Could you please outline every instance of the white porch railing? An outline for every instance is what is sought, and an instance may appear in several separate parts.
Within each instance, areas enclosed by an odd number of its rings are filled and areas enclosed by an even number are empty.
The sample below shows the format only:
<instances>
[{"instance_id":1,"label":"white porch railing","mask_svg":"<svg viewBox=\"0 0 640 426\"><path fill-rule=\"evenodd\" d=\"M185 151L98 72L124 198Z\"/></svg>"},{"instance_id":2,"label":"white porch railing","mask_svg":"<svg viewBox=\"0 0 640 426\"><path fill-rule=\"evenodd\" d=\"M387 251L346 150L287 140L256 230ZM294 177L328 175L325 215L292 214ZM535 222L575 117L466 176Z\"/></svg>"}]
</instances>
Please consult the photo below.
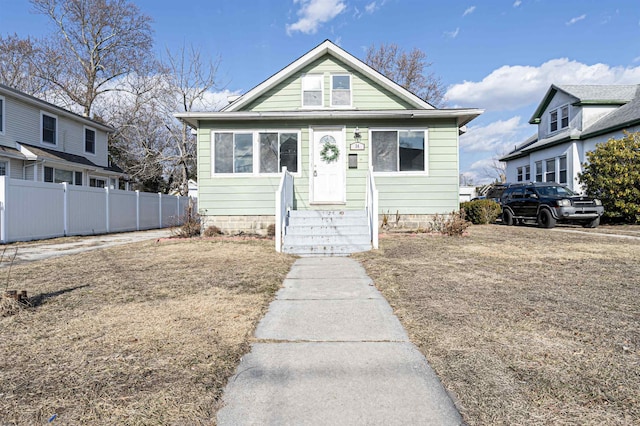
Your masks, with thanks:
<instances>
[{"instance_id":1,"label":"white porch railing","mask_svg":"<svg viewBox=\"0 0 640 426\"><path fill-rule=\"evenodd\" d=\"M282 175L278 189L275 195L276 210L275 219L275 243L277 252L282 252L283 236L287 222L288 213L293 207L293 176L287 171L286 167L282 167Z\"/></svg>"},{"instance_id":2,"label":"white porch railing","mask_svg":"<svg viewBox=\"0 0 640 426\"><path fill-rule=\"evenodd\" d=\"M369 233L373 249L378 249L379 229L378 220L379 222L378 209L378 191L376 187L372 168L370 168L367 175L366 194L366 210L368 219Z\"/></svg>"}]
</instances>

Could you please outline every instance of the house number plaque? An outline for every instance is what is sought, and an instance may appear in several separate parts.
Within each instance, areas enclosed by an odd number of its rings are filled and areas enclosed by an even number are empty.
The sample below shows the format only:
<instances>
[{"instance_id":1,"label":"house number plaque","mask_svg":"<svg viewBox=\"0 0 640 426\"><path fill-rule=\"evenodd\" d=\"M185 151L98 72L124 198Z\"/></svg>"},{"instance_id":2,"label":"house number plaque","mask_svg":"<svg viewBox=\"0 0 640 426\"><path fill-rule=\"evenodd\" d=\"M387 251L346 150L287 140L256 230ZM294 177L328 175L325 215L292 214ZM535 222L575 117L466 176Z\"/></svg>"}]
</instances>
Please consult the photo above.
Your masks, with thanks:
<instances>
[{"instance_id":1,"label":"house number plaque","mask_svg":"<svg viewBox=\"0 0 640 426\"><path fill-rule=\"evenodd\" d=\"M355 143L350 144L350 150L353 151L364 151L365 147L364 143L359 142L355 142Z\"/></svg>"}]
</instances>

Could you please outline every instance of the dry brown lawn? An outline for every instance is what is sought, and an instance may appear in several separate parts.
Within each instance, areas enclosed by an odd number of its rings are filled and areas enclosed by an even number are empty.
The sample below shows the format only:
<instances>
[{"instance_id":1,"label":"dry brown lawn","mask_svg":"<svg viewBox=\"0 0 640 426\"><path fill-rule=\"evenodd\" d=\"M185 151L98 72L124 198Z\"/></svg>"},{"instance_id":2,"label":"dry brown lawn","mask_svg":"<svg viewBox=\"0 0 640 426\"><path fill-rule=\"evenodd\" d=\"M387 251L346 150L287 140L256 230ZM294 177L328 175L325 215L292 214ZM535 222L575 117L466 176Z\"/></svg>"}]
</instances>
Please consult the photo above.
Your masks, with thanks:
<instances>
[{"instance_id":1,"label":"dry brown lawn","mask_svg":"<svg viewBox=\"0 0 640 426\"><path fill-rule=\"evenodd\" d=\"M8 288L28 291L33 306L13 315L0 318L0 424L42 425L56 414L55 424L129 424L213 424L223 387L243 354L247 352L255 326L280 286L294 259L274 252L272 241L249 240L243 241L194 240L139 243L33 263L13 266ZM7 268L0 269L0 289L4 291Z\"/></svg>"},{"instance_id":2,"label":"dry brown lawn","mask_svg":"<svg viewBox=\"0 0 640 426\"><path fill-rule=\"evenodd\" d=\"M551 231L532 227L512 227L486 225L470 227L469 236L460 238L423 235L392 235L381 238L381 250L356 256L392 305L412 338L437 372L445 386L454 396L466 422L472 425L537 425L541 424L620 425L640 424L640 241L571 232L564 228ZM612 228L603 227L607 232L622 233Z\"/></svg>"}]
</instances>

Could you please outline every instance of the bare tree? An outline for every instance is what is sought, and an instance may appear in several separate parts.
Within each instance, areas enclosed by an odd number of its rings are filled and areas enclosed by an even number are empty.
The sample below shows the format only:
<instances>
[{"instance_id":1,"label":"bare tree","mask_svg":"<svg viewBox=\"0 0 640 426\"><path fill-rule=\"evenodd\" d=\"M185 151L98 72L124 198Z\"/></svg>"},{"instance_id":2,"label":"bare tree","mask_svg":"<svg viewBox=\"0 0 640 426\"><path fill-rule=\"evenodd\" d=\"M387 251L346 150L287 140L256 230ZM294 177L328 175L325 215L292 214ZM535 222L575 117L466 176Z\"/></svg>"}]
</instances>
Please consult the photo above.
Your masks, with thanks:
<instances>
[{"instance_id":1,"label":"bare tree","mask_svg":"<svg viewBox=\"0 0 640 426\"><path fill-rule=\"evenodd\" d=\"M445 89L439 77L432 73L426 73L426 69L433 64L426 61L427 54L420 49L415 48L408 53L393 43L388 44L382 44L378 47L372 45L367 49L365 63L387 77L431 104L435 106L440 106L443 100Z\"/></svg>"},{"instance_id":2,"label":"bare tree","mask_svg":"<svg viewBox=\"0 0 640 426\"><path fill-rule=\"evenodd\" d=\"M15 34L5 37L0 36L0 83L4 84L13 88L32 95L44 92L46 87L46 83L37 77L31 58L35 55L38 48L35 42L28 38L22 39Z\"/></svg>"},{"instance_id":3,"label":"bare tree","mask_svg":"<svg viewBox=\"0 0 640 426\"><path fill-rule=\"evenodd\" d=\"M141 13L136 5L126 0L30 0L35 11L50 18L58 30L38 49L34 62L38 69L38 75L60 91L71 102L80 106L85 116L91 116L94 101L102 94L113 89L115 80L130 73L135 73L150 57L152 43L151 18Z\"/></svg>"},{"instance_id":4,"label":"bare tree","mask_svg":"<svg viewBox=\"0 0 640 426\"><path fill-rule=\"evenodd\" d=\"M202 109L209 109L213 107L205 96L217 86L217 72L220 60L219 58L214 60L204 57L199 49L192 45L188 46L184 45L174 53L167 49L167 57L164 65L167 73L168 87L171 92L170 101L167 105L167 116L171 117L174 112L190 112L197 106ZM188 177L196 175L196 140L186 123L172 119L167 125L174 142L174 163L176 164L178 177L178 188L182 196L188 194Z\"/></svg>"},{"instance_id":5,"label":"bare tree","mask_svg":"<svg viewBox=\"0 0 640 426\"><path fill-rule=\"evenodd\" d=\"M499 159L504 155L496 154L491 159L491 163L483 168L483 172L485 176L493 180L498 183L506 183L506 163L499 161Z\"/></svg>"}]
</instances>

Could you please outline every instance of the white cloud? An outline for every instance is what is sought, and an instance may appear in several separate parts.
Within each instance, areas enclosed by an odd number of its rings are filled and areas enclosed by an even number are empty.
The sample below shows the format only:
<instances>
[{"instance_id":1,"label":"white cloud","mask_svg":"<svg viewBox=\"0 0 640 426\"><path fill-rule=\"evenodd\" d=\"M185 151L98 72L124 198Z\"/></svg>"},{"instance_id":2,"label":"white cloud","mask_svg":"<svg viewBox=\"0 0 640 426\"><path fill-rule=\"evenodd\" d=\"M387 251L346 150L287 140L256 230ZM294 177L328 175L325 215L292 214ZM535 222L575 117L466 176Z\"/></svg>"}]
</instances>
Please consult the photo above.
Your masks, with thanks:
<instances>
[{"instance_id":1,"label":"white cloud","mask_svg":"<svg viewBox=\"0 0 640 426\"><path fill-rule=\"evenodd\" d=\"M445 36L449 38L456 38L459 33L460 29L458 26L455 31L447 32L444 33Z\"/></svg>"},{"instance_id":2,"label":"white cloud","mask_svg":"<svg viewBox=\"0 0 640 426\"><path fill-rule=\"evenodd\" d=\"M476 8L476 6L471 6L466 9L463 14L463 17L470 14L474 12Z\"/></svg>"},{"instance_id":3,"label":"white cloud","mask_svg":"<svg viewBox=\"0 0 640 426\"><path fill-rule=\"evenodd\" d=\"M315 34L321 25L333 19L346 9L346 3L342 0L294 0L294 4L301 5L297 13L299 18L297 22L286 26L288 36L297 31L306 34Z\"/></svg>"},{"instance_id":4,"label":"white cloud","mask_svg":"<svg viewBox=\"0 0 640 426\"><path fill-rule=\"evenodd\" d=\"M519 7L522 3L522 1L521 0L517 0L513 3L513 7L515 8Z\"/></svg>"},{"instance_id":5,"label":"white cloud","mask_svg":"<svg viewBox=\"0 0 640 426\"><path fill-rule=\"evenodd\" d=\"M505 147L521 142L523 132L531 127L526 123L522 123L519 115L506 120L499 120L491 123L485 126L470 126L465 134L460 137L460 146L463 151L468 152L503 152Z\"/></svg>"},{"instance_id":6,"label":"white cloud","mask_svg":"<svg viewBox=\"0 0 640 426\"><path fill-rule=\"evenodd\" d=\"M506 65L495 70L480 81L476 82L468 81L450 86L445 96L447 104L478 107L491 111L501 111L512 110L540 102L551 84L561 85L572 84L636 84L640 79L640 67L613 67L600 63L592 65L588 65L564 58L550 60L537 67L532 66Z\"/></svg>"},{"instance_id":7,"label":"white cloud","mask_svg":"<svg viewBox=\"0 0 640 426\"><path fill-rule=\"evenodd\" d=\"M587 15L585 14L573 18L565 24L568 26L572 25L580 21L585 19Z\"/></svg>"},{"instance_id":8,"label":"white cloud","mask_svg":"<svg viewBox=\"0 0 640 426\"><path fill-rule=\"evenodd\" d=\"M370 14L376 11L379 7L376 2L377 1L373 1L365 6L365 11Z\"/></svg>"}]
</instances>

